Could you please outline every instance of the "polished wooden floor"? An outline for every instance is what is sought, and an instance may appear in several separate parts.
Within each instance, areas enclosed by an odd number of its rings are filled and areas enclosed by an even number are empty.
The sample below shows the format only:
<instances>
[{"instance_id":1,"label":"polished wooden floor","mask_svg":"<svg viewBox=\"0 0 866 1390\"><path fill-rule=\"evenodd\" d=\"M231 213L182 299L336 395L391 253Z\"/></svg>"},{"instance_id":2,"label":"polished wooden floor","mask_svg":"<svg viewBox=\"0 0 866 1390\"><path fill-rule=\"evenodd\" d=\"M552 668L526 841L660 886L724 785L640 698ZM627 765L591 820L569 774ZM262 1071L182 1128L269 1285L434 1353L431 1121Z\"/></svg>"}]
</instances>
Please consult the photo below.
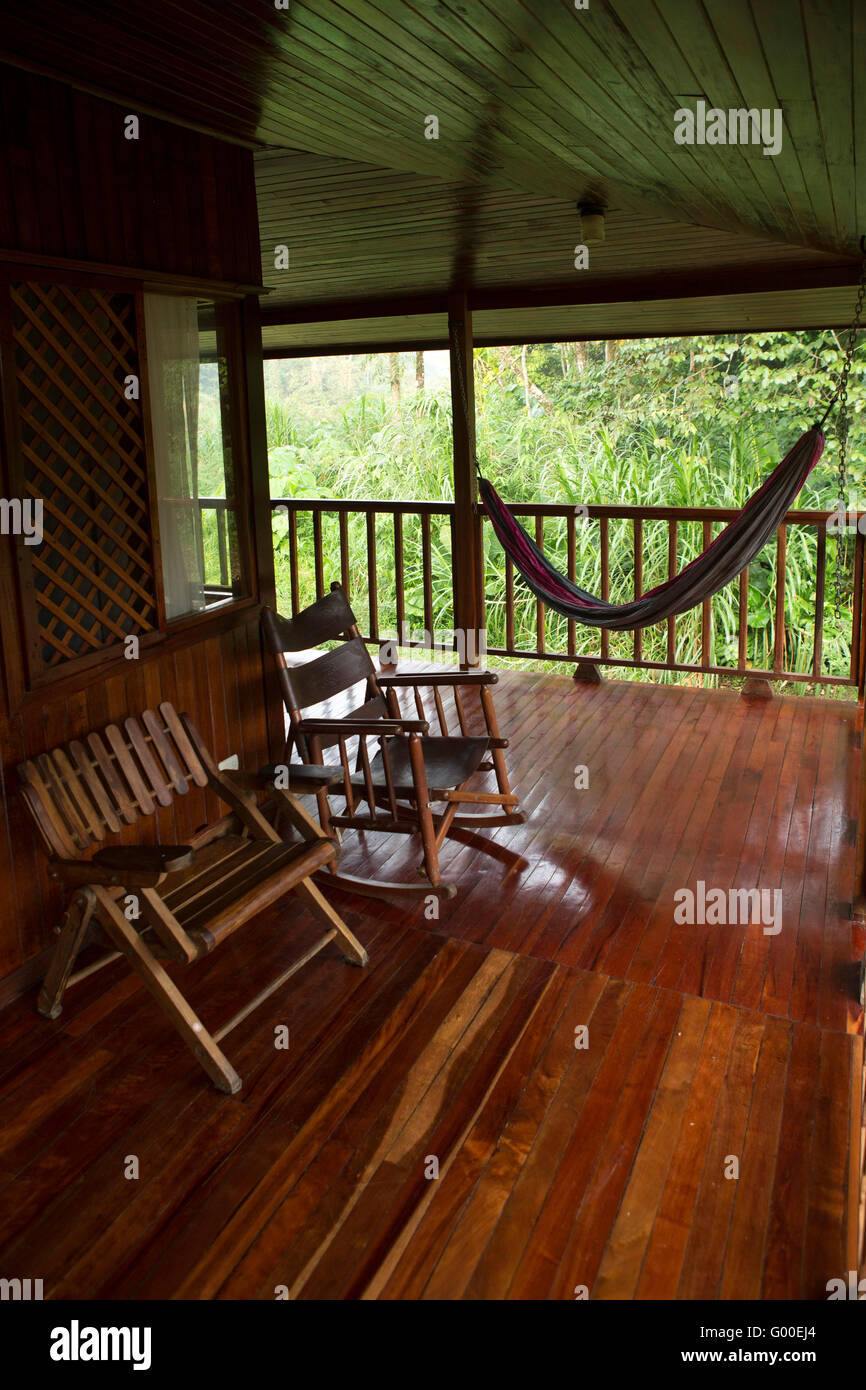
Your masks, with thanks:
<instances>
[{"instance_id":1,"label":"polished wooden floor","mask_svg":"<svg viewBox=\"0 0 866 1390\"><path fill-rule=\"evenodd\" d=\"M43 1278L46 1298L176 1298L350 1298L607 1299L826 1298L826 1282L856 1267L863 1044L856 978L863 941L850 922L857 757L851 708L805 698L748 704L734 694L622 684L588 687L555 676L507 675L496 692L515 784L530 815L526 825L446 844L442 867L459 885L453 901L400 908L333 895L371 956L365 971L346 966L331 947L231 1036L225 1047L245 1082L236 1099L214 1092L139 986L117 965L76 987L56 1024L36 1017L31 995L0 1013L0 1273ZM183 979L208 1024L224 1021L316 930L293 905L264 915ZM674 892L701 880L709 887L781 889L782 927L674 925ZM413 872L419 849L401 837L368 837L368 866L393 875ZM344 864L359 868L363 846L345 839ZM289 1026L289 1050L274 1048L274 1028ZM589 787L574 787L577 766L587 767Z\"/></svg>"}]
</instances>

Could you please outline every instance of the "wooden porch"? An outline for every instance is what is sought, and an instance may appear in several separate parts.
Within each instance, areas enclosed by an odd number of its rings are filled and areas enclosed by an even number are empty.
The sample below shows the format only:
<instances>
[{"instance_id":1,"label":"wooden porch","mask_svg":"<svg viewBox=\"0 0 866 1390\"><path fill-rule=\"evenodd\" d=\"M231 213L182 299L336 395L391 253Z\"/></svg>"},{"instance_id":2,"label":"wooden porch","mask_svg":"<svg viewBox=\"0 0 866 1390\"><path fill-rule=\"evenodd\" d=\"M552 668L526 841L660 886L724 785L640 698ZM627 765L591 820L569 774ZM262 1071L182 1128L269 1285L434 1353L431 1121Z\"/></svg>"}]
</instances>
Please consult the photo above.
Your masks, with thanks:
<instances>
[{"instance_id":1,"label":"wooden porch","mask_svg":"<svg viewBox=\"0 0 866 1390\"><path fill-rule=\"evenodd\" d=\"M371 955L366 971L336 969L332 946L237 1030L233 1045L245 1087L235 1099L215 1093L134 978L114 966L75 989L56 1024L37 1018L29 994L0 1014L2 1265L42 1276L46 1297L135 1299L290 1298L542 1298L645 1299L825 1299L827 1282L857 1268L863 1042L856 976L864 942L851 922L857 804L856 706L804 697L748 702L729 692L618 683L587 687L564 677L510 673L501 678L496 701L504 734L522 732L508 755L527 824L449 844L442 858L459 891L430 921L424 910L333 896ZM314 927L293 905L270 910L195 972L189 996L215 1026L295 954ZM782 889L782 927L675 925L673 892L701 880L713 887ZM343 849L346 867L366 853L365 872L412 870L415 842L381 835ZM290 1028L288 1052L273 1047L278 1023ZM123 1176L130 1154L139 1158L138 1180ZM587 767L589 787L575 788L575 766Z\"/></svg>"}]
</instances>

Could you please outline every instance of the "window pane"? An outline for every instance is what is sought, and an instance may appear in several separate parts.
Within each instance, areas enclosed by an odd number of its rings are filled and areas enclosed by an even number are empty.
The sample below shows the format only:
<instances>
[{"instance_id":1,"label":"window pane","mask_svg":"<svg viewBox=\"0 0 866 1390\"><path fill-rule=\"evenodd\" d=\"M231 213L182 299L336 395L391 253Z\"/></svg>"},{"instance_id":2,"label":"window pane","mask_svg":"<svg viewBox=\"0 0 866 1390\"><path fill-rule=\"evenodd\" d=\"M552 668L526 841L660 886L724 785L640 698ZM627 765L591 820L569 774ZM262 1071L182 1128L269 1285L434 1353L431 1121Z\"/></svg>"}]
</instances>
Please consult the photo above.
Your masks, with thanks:
<instances>
[{"instance_id":1,"label":"window pane","mask_svg":"<svg viewBox=\"0 0 866 1390\"><path fill-rule=\"evenodd\" d=\"M145 295L145 318L165 604L168 619L200 611L247 593L236 524L236 502L232 456L229 338L229 316L234 306L189 298Z\"/></svg>"}]
</instances>

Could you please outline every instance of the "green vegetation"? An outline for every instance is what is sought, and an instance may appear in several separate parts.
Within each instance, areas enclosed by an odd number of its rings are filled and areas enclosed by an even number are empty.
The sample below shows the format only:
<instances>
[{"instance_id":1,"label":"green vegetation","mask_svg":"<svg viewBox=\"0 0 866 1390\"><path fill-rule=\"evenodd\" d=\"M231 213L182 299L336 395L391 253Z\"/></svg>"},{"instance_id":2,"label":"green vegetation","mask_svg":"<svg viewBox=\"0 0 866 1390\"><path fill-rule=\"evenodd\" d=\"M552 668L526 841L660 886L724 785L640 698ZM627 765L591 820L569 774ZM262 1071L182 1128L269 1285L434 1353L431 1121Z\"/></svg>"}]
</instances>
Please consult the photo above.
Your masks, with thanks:
<instances>
[{"instance_id":1,"label":"green vegetation","mask_svg":"<svg viewBox=\"0 0 866 1390\"><path fill-rule=\"evenodd\" d=\"M840 335L828 331L479 350L475 355L478 450L481 467L509 502L739 507L831 399L842 358ZM425 354L426 386L415 383L415 354L268 363L266 368L271 482L273 497L451 500L450 393L443 353ZM786 664L794 671L811 671L817 538L815 527L792 527L789 532L786 571ZM749 570L748 661L754 668L773 666L775 547L770 545ZM843 540L844 604L840 623L833 616L836 540L828 537L827 593L824 608L824 671L837 676L848 672L854 537ZM866 494L866 448L859 422L866 403L864 372L855 366L849 388L850 432L847 503L860 506ZM505 559L489 525L484 526L488 646L504 646ZM434 626L446 630L452 626L450 532L447 519L432 518ZM376 520L380 631L396 627L393 522L385 513ZM713 662L732 667L737 659L737 585L731 585L712 601ZM838 496L835 414L830 417L826 453L797 501L800 508L830 509ZM424 627L419 521L407 516L404 525L406 617L415 629ZM616 602L631 597L633 576L632 526L610 523L611 596ZM348 520L352 603L366 627L368 595L365 519L354 515ZM578 524L577 583L597 593L601 587L598 522ZM643 526L645 589L667 578L667 524L648 521ZM301 603L315 597L312 522L301 515L298 528ZM515 638L519 648L535 648L535 601L516 580ZM678 619L676 657L685 664L700 660L700 611ZM280 603L291 605L286 516L276 517L274 531ZM340 576L339 533L335 517L323 519L324 582ZM567 565L565 520L545 521L544 546L562 569ZM679 564L684 566L702 547L700 524L679 524ZM566 651L567 623L548 612L544 645L550 651ZM644 631L644 658L665 660L665 625ZM599 634L577 628L577 653L598 650ZM631 657L632 635L611 634L611 655Z\"/></svg>"}]
</instances>

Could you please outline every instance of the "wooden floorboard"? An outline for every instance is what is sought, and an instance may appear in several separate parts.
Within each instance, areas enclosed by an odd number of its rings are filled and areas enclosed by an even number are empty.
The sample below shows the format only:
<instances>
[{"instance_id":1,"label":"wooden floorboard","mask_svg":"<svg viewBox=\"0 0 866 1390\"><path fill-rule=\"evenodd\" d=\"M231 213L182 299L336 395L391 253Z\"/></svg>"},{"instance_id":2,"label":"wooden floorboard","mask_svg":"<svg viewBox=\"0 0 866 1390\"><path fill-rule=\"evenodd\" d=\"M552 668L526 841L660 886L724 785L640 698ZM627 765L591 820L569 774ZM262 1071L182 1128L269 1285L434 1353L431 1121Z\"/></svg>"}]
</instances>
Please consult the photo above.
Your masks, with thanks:
<instances>
[{"instance_id":1,"label":"wooden floorboard","mask_svg":"<svg viewBox=\"0 0 866 1390\"><path fill-rule=\"evenodd\" d=\"M60 1020L39 1019L30 994L0 1013L0 1262L6 1274L43 1278L46 1298L177 1299L360 1299L825 1299L827 1281L856 1266L863 1039L855 982L861 940L849 923L857 767L852 709L810 698L748 704L731 693L616 683L589 688L558 677L505 675L495 693L514 785L529 816L523 825L447 841L442 866L458 887L452 902L403 905L330 894L371 956L365 970L347 966L332 943L230 1036L225 1046L245 1085L236 1098L217 1094L122 962L69 991ZM182 978L194 1008L217 1027L318 933L311 919L291 901L271 908ZM674 893L703 879L708 888L782 890L782 927L675 923ZM420 855L414 839L345 835L343 861L348 870L412 877ZM288 1050L273 1045L278 1024L290 1029ZM588 789L573 786L578 764L589 768Z\"/></svg>"}]
</instances>

